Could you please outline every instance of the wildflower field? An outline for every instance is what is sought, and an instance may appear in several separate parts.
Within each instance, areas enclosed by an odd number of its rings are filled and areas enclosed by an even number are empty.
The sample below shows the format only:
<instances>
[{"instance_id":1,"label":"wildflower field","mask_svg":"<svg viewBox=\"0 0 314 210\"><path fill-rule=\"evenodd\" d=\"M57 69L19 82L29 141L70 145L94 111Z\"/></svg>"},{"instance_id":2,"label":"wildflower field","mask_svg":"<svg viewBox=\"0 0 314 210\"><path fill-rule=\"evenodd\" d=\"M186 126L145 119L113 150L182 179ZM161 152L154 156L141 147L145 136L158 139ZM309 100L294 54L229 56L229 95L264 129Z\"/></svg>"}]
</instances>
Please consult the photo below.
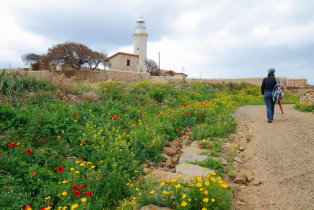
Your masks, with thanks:
<instances>
[{"instance_id":1,"label":"wildflower field","mask_svg":"<svg viewBox=\"0 0 314 210\"><path fill-rule=\"evenodd\" d=\"M228 187L219 176L214 173L188 181L180 178L166 182L144 176L142 164L148 160L157 162L163 159L161 154L166 143L170 142L182 134L183 129L188 126L192 128L194 140L221 138L236 130L236 122L232 114L237 107L250 104L265 104L260 93L260 87L248 84L212 84L195 82L163 83L144 81L135 83L127 82L121 83L114 81L94 83L76 81L74 93L79 96L86 94L97 95L97 101L78 100L75 104L58 99L56 88L49 82L17 75L9 75L2 73L0 77L0 92L1 96L0 111L0 209L85 209L89 210L106 209L137 209L145 204L152 203L178 209L231 209L231 197ZM297 97L286 92L283 103L297 103Z\"/></svg>"}]
</instances>

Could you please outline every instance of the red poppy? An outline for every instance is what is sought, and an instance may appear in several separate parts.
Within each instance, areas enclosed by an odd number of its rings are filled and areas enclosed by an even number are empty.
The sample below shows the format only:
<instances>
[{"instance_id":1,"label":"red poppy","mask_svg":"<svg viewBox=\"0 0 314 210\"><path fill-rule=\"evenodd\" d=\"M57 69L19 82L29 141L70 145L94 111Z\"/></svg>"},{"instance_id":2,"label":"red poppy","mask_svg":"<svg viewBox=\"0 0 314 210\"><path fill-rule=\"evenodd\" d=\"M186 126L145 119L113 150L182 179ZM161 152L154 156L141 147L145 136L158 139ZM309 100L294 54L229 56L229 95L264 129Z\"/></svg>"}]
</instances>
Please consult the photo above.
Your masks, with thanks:
<instances>
[{"instance_id":1,"label":"red poppy","mask_svg":"<svg viewBox=\"0 0 314 210\"><path fill-rule=\"evenodd\" d=\"M36 175L36 172L34 171L31 173L34 175Z\"/></svg>"},{"instance_id":2,"label":"red poppy","mask_svg":"<svg viewBox=\"0 0 314 210\"><path fill-rule=\"evenodd\" d=\"M160 114L160 110L158 113Z\"/></svg>"},{"instance_id":3,"label":"red poppy","mask_svg":"<svg viewBox=\"0 0 314 210\"><path fill-rule=\"evenodd\" d=\"M88 191L90 192L86 192L86 195L90 197L90 199L93 194L92 191Z\"/></svg>"},{"instance_id":4,"label":"red poppy","mask_svg":"<svg viewBox=\"0 0 314 210\"><path fill-rule=\"evenodd\" d=\"M31 155L32 151L31 149L27 149L26 151L29 155L30 153Z\"/></svg>"},{"instance_id":5,"label":"red poppy","mask_svg":"<svg viewBox=\"0 0 314 210\"><path fill-rule=\"evenodd\" d=\"M184 108L186 108L186 104L184 104Z\"/></svg>"},{"instance_id":6,"label":"red poppy","mask_svg":"<svg viewBox=\"0 0 314 210\"><path fill-rule=\"evenodd\" d=\"M85 143L85 141L82 141L81 144L84 145Z\"/></svg>"},{"instance_id":7,"label":"red poppy","mask_svg":"<svg viewBox=\"0 0 314 210\"><path fill-rule=\"evenodd\" d=\"M44 207L39 210L46 210L46 208Z\"/></svg>"},{"instance_id":8,"label":"red poppy","mask_svg":"<svg viewBox=\"0 0 314 210\"><path fill-rule=\"evenodd\" d=\"M84 185L81 185L80 189L84 189Z\"/></svg>"},{"instance_id":9,"label":"red poppy","mask_svg":"<svg viewBox=\"0 0 314 210\"><path fill-rule=\"evenodd\" d=\"M38 119L38 123L41 123L40 119L39 121Z\"/></svg>"},{"instance_id":10,"label":"red poppy","mask_svg":"<svg viewBox=\"0 0 314 210\"><path fill-rule=\"evenodd\" d=\"M142 115L142 113L139 114Z\"/></svg>"},{"instance_id":11,"label":"red poppy","mask_svg":"<svg viewBox=\"0 0 314 210\"><path fill-rule=\"evenodd\" d=\"M128 130L125 130L126 135L128 132Z\"/></svg>"},{"instance_id":12,"label":"red poppy","mask_svg":"<svg viewBox=\"0 0 314 210\"><path fill-rule=\"evenodd\" d=\"M179 130L177 127L176 129L177 133Z\"/></svg>"},{"instance_id":13,"label":"red poppy","mask_svg":"<svg viewBox=\"0 0 314 210\"><path fill-rule=\"evenodd\" d=\"M114 119L115 119L115 116L111 117Z\"/></svg>"},{"instance_id":14,"label":"red poppy","mask_svg":"<svg viewBox=\"0 0 314 210\"><path fill-rule=\"evenodd\" d=\"M15 144L16 143L12 142L9 144L9 147L14 148Z\"/></svg>"},{"instance_id":15,"label":"red poppy","mask_svg":"<svg viewBox=\"0 0 314 210\"><path fill-rule=\"evenodd\" d=\"M103 174L100 174L100 178L102 181L103 177Z\"/></svg>"},{"instance_id":16,"label":"red poppy","mask_svg":"<svg viewBox=\"0 0 314 210\"><path fill-rule=\"evenodd\" d=\"M76 116L78 114L74 112L73 115Z\"/></svg>"},{"instance_id":17,"label":"red poppy","mask_svg":"<svg viewBox=\"0 0 314 210\"><path fill-rule=\"evenodd\" d=\"M152 134L155 132L151 131L151 135Z\"/></svg>"},{"instance_id":18,"label":"red poppy","mask_svg":"<svg viewBox=\"0 0 314 210\"><path fill-rule=\"evenodd\" d=\"M184 113L187 114L189 114L189 112Z\"/></svg>"},{"instance_id":19,"label":"red poppy","mask_svg":"<svg viewBox=\"0 0 314 210\"><path fill-rule=\"evenodd\" d=\"M138 178L138 179L141 183L142 179L142 178Z\"/></svg>"},{"instance_id":20,"label":"red poppy","mask_svg":"<svg viewBox=\"0 0 314 210\"><path fill-rule=\"evenodd\" d=\"M118 97L118 95L115 95L115 97Z\"/></svg>"},{"instance_id":21,"label":"red poppy","mask_svg":"<svg viewBox=\"0 0 314 210\"><path fill-rule=\"evenodd\" d=\"M207 146L208 150L210 147L211 146Z\"/></svg>"},{"instance_id":22,"label":"red poppy","mask_svg":"<svg viewBox=\"0 0 314 210\"><path fill-rule=\"evenodd\" d=\"M47 205L52 206L53 206L53 203L51 202Z\"/></svg>"},{"instance_id":23,"label":"red poppy","mask_svg":"<svg viewBox=\"0 0 314 210\"><path fill-rule=\"evenodd\" d=\"M137 123L134 124L137 125Z\"/></svg>"},{"instance_id":24,"label":"red poppy","mask_svg":"<svg viewBox=\"0 0 314 210\"><path fill-rule=\"evenodd\" d=\"M124 109L125 109L125 107L121 107Z\"/></svg>"},{"instance_id":25,"label":"red poppy","mask_svg":"<svg viewBox=\"0 0 314 210\"><path fill-rule=\"evenodd\" d=\"M203 114L200 115L203 116Z\"/></svg>"},{"instance_id":26,"label":"red poppy","mask_svg":"<svg viewBox=\"0 0 314 210\"><path fill-rule=\"evenodd\" d=\"M31 208L28 204L25 208L25 210L31 209Z\"/></svg>"},{"instance_id":27,"label":"red poppy","mask_svg":"<svg viewBox=\"0 0 314 210\"><path fill-rule=\"evenodd\" d=\"M218 115L220 112L221 111L218 111Z\"/></svg>"},{"instance_id":28,"label":"red poppy","mask_svg":"<svg viewBox=\"0 0 314 210\"><path fill-rule=\"evenodd\" d=\"M201 146L204 144L202 143L198 144Z\"/></svg>"},{"instance_id":29,"label":"red poppy","mask_svg":"<svg viewBox=\"0 0 314 210\"><path fill-rule=\"evenodd\" d=\"M174 117L175 119L175 114Z\"/></svg>"},{"instance_id":30,"label":"red poppy","mask_svg":"<svg viewBox=\"0 0 314 210\"><path fill-rule=\"evenodd\" d=\"M80 191L79 190L75 190L75 196L77 196L81 195Z\"/></svg>"},{"instance_id":31,"label":"red poppy","mask_svg":"<svg viewBox=\"0 0 314 210\"><path fill-rule=\"evenodd\" d=\"M77 158L81 161L83 161L83 158Z\"/></svg>"},{"instance_id":32,"label":"red poppy","mask_svg":"<svg viewBox=\"0 0 314 210\"><path fill-rule=\"evenodd\" d=\"M73 185L72 188L73 190L78 191L79 190L77 186L75 185Z\"/></svg>"},{"instance_id":33,"label":"red poppy","mask_svg":"<svg viewBox=\"0 0 314 210\"><path fill-rule=\"evenodd\" d=\"M58 172L61 173L64 169L64 167L60 166L58 168Z\"/></svg>"},{"instance_id":34,"label":"red poppy","mask_svg":"<svg viewBox=\"0 0 314 210\"><path fill-rule=\"evenodd\" d=\"M118 115L114 116L117 118L120 116Z\"/></svg>"}]
</instances>

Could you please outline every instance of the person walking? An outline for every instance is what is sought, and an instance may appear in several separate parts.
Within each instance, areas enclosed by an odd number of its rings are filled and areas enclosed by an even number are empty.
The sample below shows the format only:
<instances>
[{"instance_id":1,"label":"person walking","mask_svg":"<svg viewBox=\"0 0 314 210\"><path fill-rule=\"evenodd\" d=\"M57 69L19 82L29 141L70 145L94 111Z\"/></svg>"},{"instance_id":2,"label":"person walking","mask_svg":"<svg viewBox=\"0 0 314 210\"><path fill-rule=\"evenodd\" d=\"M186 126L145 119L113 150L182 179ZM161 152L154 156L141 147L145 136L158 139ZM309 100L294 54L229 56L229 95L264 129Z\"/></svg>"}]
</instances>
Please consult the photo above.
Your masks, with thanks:
<instances>
[{"instance_id":1,"label":"person walking","mask_svg":"<svg viewBox=\"0 0 314 210\"><path fill-rule=\"evenodd\" d=\"M261 94L264 95L264 99L266 106L268 123L272 123L272 122L274 118L274 111L275 103L272 98L272 93L273 89L277 82L276 81L275 74L275 70L274 68L270 68L268 71L268 77L264 78L261 87Z\"/></svg>"}]
</instances>

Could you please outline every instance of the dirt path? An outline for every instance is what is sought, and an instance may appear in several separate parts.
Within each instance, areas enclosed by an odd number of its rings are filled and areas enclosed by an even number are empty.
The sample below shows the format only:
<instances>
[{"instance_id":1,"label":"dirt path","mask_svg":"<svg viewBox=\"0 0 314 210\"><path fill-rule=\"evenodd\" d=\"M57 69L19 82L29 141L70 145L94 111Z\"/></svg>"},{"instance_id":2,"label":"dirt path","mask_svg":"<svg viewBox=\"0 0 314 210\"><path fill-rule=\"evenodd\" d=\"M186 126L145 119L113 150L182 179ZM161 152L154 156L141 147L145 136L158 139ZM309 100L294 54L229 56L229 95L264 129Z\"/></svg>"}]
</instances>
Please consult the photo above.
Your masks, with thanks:
<instances>
[{"instance_id":1,"label":"dirt path","mask_svg":"<svg viewBox=\"0 0 314 210\"><path fill-rule=\"evenodd\" d=\"M307 210L314 209L314 115L311 113L303 113L294 109L292 105L283 105L284 115L282 115L277 104L275 110L274 123L267 123L265 106L247 106L239 108L235 114L237 120L239 124L238 136L251 135L252 137L249 142L238 142L244 146L243 159L244 159L243 170L249 171L254 177L259 179L262 183L256 187L251 183L241 186L236 199L235 209L280 209L284 210L293 209L302 209ZM240 139L235 141L241 141Z\"/></svg>"}]
</instances>

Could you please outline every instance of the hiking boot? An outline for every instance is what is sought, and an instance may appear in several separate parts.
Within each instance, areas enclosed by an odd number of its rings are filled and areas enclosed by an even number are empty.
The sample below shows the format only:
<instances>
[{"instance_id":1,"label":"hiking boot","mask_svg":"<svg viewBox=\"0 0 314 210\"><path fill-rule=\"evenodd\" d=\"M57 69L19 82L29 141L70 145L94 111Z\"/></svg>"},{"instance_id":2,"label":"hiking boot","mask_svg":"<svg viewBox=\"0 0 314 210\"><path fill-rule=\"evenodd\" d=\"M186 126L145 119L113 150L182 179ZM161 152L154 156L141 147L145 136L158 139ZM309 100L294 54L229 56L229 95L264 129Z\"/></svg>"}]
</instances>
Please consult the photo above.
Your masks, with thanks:
<instances>
[{"instance_id":1,"label":"hiking boot","mask_svg":"<svg viewBox=\"0 0 314 210\"><path fill-rule=\"evenodd\" d=\"M273 120L271 119L272 120L268 120L268 123L272 123Z\"/></svg>"}]
</instances>

